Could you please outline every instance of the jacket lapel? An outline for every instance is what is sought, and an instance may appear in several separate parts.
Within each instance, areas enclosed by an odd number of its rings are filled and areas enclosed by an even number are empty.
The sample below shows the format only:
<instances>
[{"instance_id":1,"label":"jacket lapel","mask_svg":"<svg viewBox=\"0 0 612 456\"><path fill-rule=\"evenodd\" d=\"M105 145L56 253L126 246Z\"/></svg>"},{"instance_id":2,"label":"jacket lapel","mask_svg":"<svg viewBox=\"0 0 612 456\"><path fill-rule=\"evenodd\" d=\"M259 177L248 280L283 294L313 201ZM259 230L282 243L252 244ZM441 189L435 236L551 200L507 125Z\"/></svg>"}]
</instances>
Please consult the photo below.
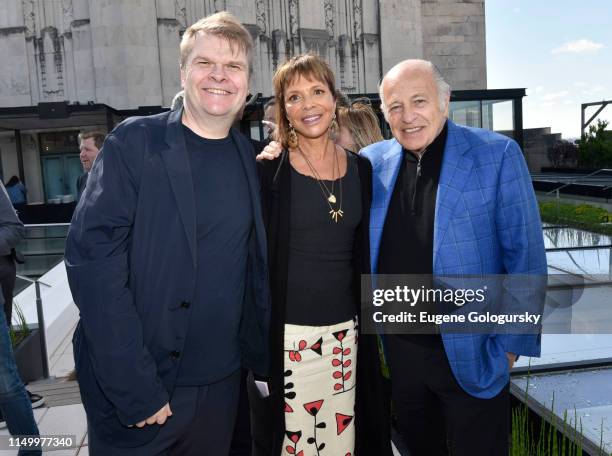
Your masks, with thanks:
<instances>
[{"instance_id":1,"label":"jacket lapel","mask_svg":"<svg viewBox=\"0 0 612 456\"><path fill-rule=\"evenodd\" d=\"M184 135L182 129L182 109L171 112L168 118L167 128L165 140L168 147L160 153L165 164L180 216L182 220L186 235L189 245L194 267L197 265L196 238L196 225L195 202L191 169L188 154L186 149Z\"/></svg>"},{"instance_id":2,"label":"jacket lapel","mask_svg":"<svg viewBox=\"0 0 612 456\"><path fill-rule=\"evenodd\" d=\"M440 246L448 229L454 211L457 206L465 185L469 181L473 166L473 158L467 153L470 149L470 145L466 140L460 128L448 119L448 134L443 159L436 201L434 229L434 240L433 259L434 273L439 273L436 269L436 262Z\"/></svg>"},{"instance_id":3,"label":"jacket lapel","mask_svg":"<svg viewBox=\"0 0 612 456\"><path fill-rule=\"evenodd\" d=\"M260 259L265 262L266 256L266 236L262 218L260 214L262 213L261 204L261 186L256 168L255 154L252 146L248 139L233 128L230 131L231 136L239 151L239 153L246 175L250 192L251 200L254 216L254 222Z\"/></svg>"},{"instance_id":4,"label":"jacket lapel","mask_svg":"<svg viewBox=\"0 0 612 456\"><path fill-rule=\"evenodd\" d=\"M402 147L397 141L393 140L390 145L388 150L382 154L381 160L373 164L372 202L370 216L371 269L374 274L377 270L378 256L381 239L388 208L402 160ZM386 142L380 145L387 146Z\"/></svg>"}]
</instances>

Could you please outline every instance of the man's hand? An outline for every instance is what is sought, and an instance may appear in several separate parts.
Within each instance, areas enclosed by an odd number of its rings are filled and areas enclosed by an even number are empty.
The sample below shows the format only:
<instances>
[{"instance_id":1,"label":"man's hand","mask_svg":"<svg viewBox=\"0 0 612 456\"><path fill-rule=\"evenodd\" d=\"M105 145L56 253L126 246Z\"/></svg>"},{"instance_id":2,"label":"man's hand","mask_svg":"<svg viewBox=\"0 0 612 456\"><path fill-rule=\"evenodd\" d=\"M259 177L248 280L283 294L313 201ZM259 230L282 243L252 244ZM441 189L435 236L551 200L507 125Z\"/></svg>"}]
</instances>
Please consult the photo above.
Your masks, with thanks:
<instances>
[{"instance_id":1,"label":"man's hand","mask_svg":"<svg viewBox=\"0 0 612 456\"><path fill-rule=\"evenodd\" d=\"M172 416L172 412L168 403L162 407L157 413L147 419L136 424L136 427L141 428L147 425L152 425L154 424L163 425L170 416Z\"/></svg>"},{"instance_id":2,"label":"man's hand","mask_svg":"<svg viewBox=\"0 0 612 456\"><path fill-rule=\"evenodd\" d=\"M507 352L506 354L508 361L509 366L509 370L512 370L513 367L517 357L517 355L513 353Z\"/></svg>"},{"instance_id":3,"label":"man's hand","mask_svg":"<svg viewBox=\"0 0 612 456\"><path fill-rule=\"evenodd\" d=\"M271 141L263 150L260 154L256 156L256 160L273 160L277 158L281 154L282 150L282 146L279 142L275 141Z\"/></svg>"}]
</instances>

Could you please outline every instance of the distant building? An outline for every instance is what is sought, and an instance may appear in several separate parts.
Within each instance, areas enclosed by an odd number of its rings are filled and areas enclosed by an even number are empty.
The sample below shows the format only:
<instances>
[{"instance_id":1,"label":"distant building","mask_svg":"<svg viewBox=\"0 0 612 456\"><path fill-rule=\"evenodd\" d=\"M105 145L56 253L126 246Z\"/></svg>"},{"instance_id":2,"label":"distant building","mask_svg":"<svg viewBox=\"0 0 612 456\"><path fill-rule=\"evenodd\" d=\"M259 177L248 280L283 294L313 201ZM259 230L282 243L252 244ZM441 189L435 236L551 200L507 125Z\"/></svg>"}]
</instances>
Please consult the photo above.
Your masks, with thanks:
<instances>
[{"instance_id":1,"label":"distant building","mask_svg":"<svg viewBox=\"0 0 612 456\"><path fill-rule=\"evenodd\" d=\"M0 4L0 54L5 64L0 66L0 129L10 129L0 133L1 164L4 176L22 173L31 201L45 201L74 191L72 180L79 167L74 138L79 129L108 127L112 114L87 116L83 110L79 122L68 127L58 121L17 123L20 110L6 108L39 107L39 103L66 102L70 105L105 105L115 110L132 110L148 106L168 106L180 87L178 46L181 35L187 26L204 16L222 10L233 12L245 25L255 40L254 65L251 92L272 95L271 79L276 67L290 56L307 51L317 52L328 60L334 69L339 87L347 93L375 93L381 76L393 65L404 58L424 58L434 61L448 79L453 89L486 89L485 11L484 0L256 0L124 0L102 1L80 0L3 0ZM14 130L19 130L20 140L16 138Z\"/></svg>"},{"instance_id":2,"label":"distant building","mask_svg":"<svg viewBox=\"0 0 612 456\"><path fill-rule=\"evenodd\" d=\"M535 173L541 172L542 168L549 168L553 167L549 154L551 147L557 142L561 140L561 133L551 133L551 127L542 127L540 128L527 128L523 129L523 149L528 168L530 172ZM508 136L513 136L511 131L498 131Z\"/></svg>"}]
</instances>

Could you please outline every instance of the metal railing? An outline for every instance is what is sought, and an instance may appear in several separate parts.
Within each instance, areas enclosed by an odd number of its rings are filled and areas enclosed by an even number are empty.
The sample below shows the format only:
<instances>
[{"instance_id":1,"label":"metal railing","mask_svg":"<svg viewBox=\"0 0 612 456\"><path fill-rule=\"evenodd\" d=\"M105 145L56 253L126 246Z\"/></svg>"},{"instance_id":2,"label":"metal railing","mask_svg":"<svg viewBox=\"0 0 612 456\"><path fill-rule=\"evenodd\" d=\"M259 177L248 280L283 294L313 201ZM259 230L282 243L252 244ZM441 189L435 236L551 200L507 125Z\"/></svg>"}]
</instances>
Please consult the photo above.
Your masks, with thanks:
<instances>
[{"instance_id":1,"label":"metal railing","mask_svg":"<svg viewBox=\"0 0 612 456\"><path fill-rule=\"evenodd\" d=\"M37 322L39 335L41 354L42 362L43 378L48 379L50 375L49 372L49 367L46 337L46 330L40 290L40 284L50 287L51 286L39 280L40 279L33 280L25 276L17 275L16 277L22 280L35 284L36 307L37 313Z\"/></svg>"},{"instance_id":2,"label":"metal railing","mask_svg":"<svg viewBox=\"0 0 612 456\"><path fill-rule=\"evenodd\" d=\"M16 277L21 283L16 286L14 294L18 294L28 286L34 283L38 331L39 335L43 378L48 379L50 375L47 344L47 337L40 285L51 287L51 285L41 281L40 277L63 261L65 241L69 224L26 224L26 236L18 248L25 258L25 263L16 265L18 272Z\"/></svg>"},{"instance_id":3,"label":"metal railing","mask_svg":"<svg viewBox=\"0 0 612 456\"><path fill-rule=\"evenodd\" d=\"M612 172L612 169L604 168L598 170L584 176L581 176L563 184L551 190L545 194L547 196L555 192L558 199L559 197L559 193L562 189L575 184L582 183L587 183L585 182L580 182L603 172ZM609 186L603 188L606 189L611 187Z\"/></svg>"},{"instance_id":4,"label":"metal railing","mask_svg":"<svg viewBox=\"0 0 612 456\"><path fill-rule=\"evenodd\" d=\"M26 236L17 248L27 261L23 264L17 265L17 273L22 276L26 276L32 279L42 276L63 260L65 245L69 224L26 224ZM17 287L16 292L28 285L22 283Z\"/></svg>"},{"instance_id":5,"label":"metal railing","mask_svg":"<svg viewBox=\"0 0 612 456\"><path fill-rule=\"evenodd\" d=\"M560 207L560 191L565 188L575 184L584 183L585 179L587 179L604 172L612 172L612 169L603 168L588 174L584 176L581 176L563 184L545 193L545 197L555 193L556 209L557 215L557 219L559 219ZM603 188L605 190L611 187L609 186Z\"/></svg>"}]
</instances>

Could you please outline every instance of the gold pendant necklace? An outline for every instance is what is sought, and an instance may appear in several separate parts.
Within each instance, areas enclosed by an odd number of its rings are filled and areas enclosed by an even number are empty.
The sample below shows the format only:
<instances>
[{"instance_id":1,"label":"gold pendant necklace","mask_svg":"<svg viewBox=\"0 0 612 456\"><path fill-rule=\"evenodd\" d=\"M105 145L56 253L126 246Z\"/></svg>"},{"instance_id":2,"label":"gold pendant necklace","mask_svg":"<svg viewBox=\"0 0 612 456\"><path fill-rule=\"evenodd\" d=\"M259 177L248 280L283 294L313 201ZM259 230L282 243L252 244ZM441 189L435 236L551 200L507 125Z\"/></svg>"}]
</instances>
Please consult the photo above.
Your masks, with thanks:
<instances>
[{"instance_id":1,"label":"gold pendant necklace","mask_svg":"<svg viewBox=\"0 0 612 456\"><path fill-rule=\"evenodd\" d=\"M331 218L337 223L338 221L338 217L342 217L344 214L342 210L341 209L337 210L333 210L333 209L328 212L331 214Z\"/></svg>"},{"instance_id":2,"label":"gold pendant necklace","mask_svg":"<svg viewBox=\"0 0 612 456\"><path fill-rule=\"evenodd\" d=\"M337 223L339 218L343 217L344 213L342 210L342 179L340 176L340 171L337 153L334 145L334 168L332 172L332 187L330 191L320 177L311 163L298 145L297 149L304 159L318 184L319 187L330 209L329 213L332 219ZM338 173L340 191L340 201L338 209L333 209L332 204L337 204L337 200L334 194L335 174L336 170Z\"/></svg>"}]
</instances>

